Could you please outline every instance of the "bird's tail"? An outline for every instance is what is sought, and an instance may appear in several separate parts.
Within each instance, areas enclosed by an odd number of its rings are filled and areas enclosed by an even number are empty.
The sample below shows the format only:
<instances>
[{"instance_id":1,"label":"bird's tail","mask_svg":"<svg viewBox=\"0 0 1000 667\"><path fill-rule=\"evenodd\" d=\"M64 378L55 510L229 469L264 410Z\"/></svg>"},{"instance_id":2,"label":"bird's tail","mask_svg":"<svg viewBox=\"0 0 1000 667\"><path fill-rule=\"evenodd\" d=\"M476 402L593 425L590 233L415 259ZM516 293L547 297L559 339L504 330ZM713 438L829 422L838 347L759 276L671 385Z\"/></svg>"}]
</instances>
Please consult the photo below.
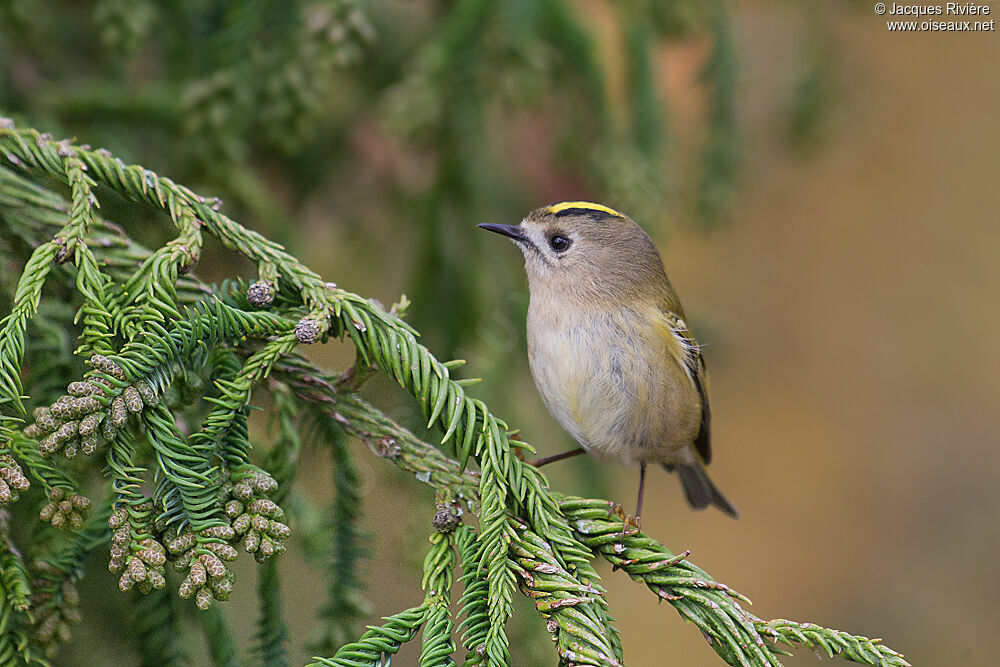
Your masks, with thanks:
<instances>
[{"instance_id":1,"label":"bird's tail","mask_svg":"<svg viewBox=\"0 0 1000 667\"><path fill-rule=\"evenodd\" d=\"M738 518L738 512L713 483L700 463L689 464L663 465L668 472L676 471L680 478L688 502L695 509L703 509L712 504L726 514L734 518Z\"/></svg>"}]
</instances>

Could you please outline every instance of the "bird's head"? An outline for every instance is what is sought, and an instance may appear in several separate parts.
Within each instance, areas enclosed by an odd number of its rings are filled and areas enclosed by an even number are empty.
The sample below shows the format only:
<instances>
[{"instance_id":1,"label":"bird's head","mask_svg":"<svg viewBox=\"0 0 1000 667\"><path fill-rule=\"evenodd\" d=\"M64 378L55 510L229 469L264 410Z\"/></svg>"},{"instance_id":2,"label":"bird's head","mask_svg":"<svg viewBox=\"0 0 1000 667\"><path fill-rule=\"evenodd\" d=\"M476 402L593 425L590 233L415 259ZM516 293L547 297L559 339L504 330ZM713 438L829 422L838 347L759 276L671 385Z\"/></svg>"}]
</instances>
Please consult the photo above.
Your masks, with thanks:
<instances>
[{"instance_id":1,"label":"bird's head","mask_svg":"<svg viewBox=\"0 0 1000 667\"><path fill-rule=\"evenodd\" d=\"M556 290L571 296L601 299L635 297L637 289L643 293L659 292L667 283L660 257L649 236L630 218L604 205L590 202L573 201L559 203L537 209L528 214L518 225L480 224L479 227L508 237L523 251L531 292L541 289Z\"/></svg>"}]
</instances>

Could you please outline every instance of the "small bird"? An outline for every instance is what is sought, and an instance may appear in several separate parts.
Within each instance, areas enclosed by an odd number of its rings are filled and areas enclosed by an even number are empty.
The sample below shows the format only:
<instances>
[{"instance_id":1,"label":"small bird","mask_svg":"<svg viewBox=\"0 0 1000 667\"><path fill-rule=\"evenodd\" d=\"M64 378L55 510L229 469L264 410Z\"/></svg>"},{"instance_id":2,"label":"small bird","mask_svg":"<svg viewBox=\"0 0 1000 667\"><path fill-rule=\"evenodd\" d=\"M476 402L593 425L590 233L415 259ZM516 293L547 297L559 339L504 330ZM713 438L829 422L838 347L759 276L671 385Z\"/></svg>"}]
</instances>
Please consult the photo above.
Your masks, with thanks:
<instances>
[{"instance_id":1,"label":"small bird","mask_svg":"<svg viewBox=\"0 0 1000 667\"><path fill-rule=\"evenodd\" d=\"M645 231L627 216L599 203L570 201L539 208L528 214L519 225L482 224L478 227L509 237L524 254L530 294L527 322L527 343L530 368L539 393L552 416L582 447L533 462L539 466L586 452L639 465L640 475L635 524L639 526L647 464L658 464L679 474L688 503L697 510L713 505L734 518L738 512L709 479L703 466L711 461L709 408L705 365L699 346L686 326L682 306L667 277L657 249Z\"/></svg>"}]
</instances>

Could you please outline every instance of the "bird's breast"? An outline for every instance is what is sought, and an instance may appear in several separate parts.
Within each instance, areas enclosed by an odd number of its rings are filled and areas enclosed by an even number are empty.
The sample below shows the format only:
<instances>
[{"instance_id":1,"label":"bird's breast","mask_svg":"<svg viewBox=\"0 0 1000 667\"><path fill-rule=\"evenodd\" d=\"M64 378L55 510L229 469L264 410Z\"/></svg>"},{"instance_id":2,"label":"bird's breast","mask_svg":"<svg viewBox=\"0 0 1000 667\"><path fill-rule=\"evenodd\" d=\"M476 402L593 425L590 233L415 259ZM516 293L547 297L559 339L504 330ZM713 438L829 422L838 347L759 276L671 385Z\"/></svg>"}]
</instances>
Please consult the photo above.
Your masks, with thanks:
<instances>
[{"instance_id":1,"label":"bird's breast","mask_svg":"<svg viewBox=\"0 0 1000 667\"><path fill-rule=\"evenodd\" d=\"M628 461L678 462L683 457L696 435L698 402L688 379L667 354L659 332L643 311L627 307L591 313L566 312L536 304L533 299L528 316L528 346L530 367L538 390L549 411L570 435L588 450Z\"/></svg>"}]
</instances>

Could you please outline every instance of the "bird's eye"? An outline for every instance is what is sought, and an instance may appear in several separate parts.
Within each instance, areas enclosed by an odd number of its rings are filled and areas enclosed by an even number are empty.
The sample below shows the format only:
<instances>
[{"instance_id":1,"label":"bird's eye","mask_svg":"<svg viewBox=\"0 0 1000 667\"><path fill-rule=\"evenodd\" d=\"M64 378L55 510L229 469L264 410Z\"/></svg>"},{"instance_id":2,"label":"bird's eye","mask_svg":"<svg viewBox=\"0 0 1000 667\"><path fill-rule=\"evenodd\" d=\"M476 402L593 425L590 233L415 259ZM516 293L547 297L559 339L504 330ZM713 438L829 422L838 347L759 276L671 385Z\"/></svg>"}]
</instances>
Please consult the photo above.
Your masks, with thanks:
<instances>
[{"instance_id":1,"label":"bird's eye","mask_svg":"<svg viewBox=\"0 0 1000 667\"><path fill-rule=\"evenodd\" d=\"M549 244L552 249L557 252L562 252L568 249L572 243L570 239L564 236L556 234L549 238Z\"/></svg>"}]
</instances>

